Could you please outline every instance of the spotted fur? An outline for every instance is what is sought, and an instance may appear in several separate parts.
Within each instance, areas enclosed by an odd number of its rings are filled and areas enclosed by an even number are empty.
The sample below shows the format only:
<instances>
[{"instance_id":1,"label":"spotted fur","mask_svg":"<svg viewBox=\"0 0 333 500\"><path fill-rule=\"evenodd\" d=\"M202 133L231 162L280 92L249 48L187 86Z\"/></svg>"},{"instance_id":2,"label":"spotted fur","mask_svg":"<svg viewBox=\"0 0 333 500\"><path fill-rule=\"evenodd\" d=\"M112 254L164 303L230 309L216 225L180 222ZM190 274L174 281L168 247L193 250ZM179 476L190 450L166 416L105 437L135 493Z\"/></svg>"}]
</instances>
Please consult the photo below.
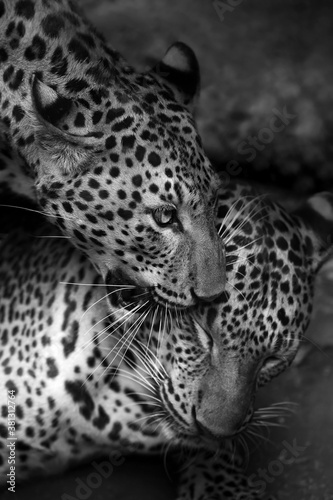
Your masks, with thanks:
<instances>
[{"instance_id":1,"label":"spotted fur","mask_svg":"<svg viewBox=\"0 0 333 500\"><path fill-rule=\"evenodd\" d=\"M183 309L220 293L224 290L223 246L214 229L214 204L216 180L197 133L191 111L199 86L199 70L196 58L190 48L179 42L171 46L161 62L150 72L138 74L111 48L82 15L76 3L71 0L0 0L0 181L4 190L10 189L36 200L43 211L79 249L89 257L106 282L120 276L124 282L149 290L154 301Z\"/></svg>"},{"instance_id":2,"label":"spotted fur","mask_svg":"<svg viewBox=\"0 0 333 500\"><path fill-rule=\"evenodd\" d=\"M63 239L41 239L15 233L6 238L1 247L0 366L1 409L0 414L0 470L3 483L7 467L7 391L15 390L16 416L16 479L37 474L59 472L73 463L114 451L124 453L160 453L164 445L169 444L174 453L191 464L183 468L179 479L178 500L255 499L259 496L248 483L240 465L230 462L228 438L259 428L261 414L253 411L256 389L285 369L294 357L310 318L315 274L330 250L326 237L331 234L333 225L333 202L331 194L318 196L300 210L298 215L288 215L283 209L243 188L234 186L220 194L218 205L219 232L226 242L227 276L226 292L210 304L186 313L160 313L156 306L150 307L141 296L142 318L136 325L126 323L126 312L121 320L110 313L110 304L105 293L111 293L86 258ZM131 309L127 305L127 319Z\"/></svg>"}]
</instances>

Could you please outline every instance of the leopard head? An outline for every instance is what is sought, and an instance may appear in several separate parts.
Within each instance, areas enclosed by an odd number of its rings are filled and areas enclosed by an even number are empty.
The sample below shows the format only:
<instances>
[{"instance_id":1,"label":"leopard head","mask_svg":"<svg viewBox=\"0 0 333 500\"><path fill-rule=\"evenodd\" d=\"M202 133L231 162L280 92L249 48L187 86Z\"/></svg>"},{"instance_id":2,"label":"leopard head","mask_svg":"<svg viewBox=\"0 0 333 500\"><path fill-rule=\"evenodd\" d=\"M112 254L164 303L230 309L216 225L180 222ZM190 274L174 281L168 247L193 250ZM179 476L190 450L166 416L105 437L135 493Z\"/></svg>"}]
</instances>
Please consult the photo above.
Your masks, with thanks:
<instances>
[{"instance_id":1,"label":"leopard head","mask_svg":"<svg viewBox=\"0 0 333 500\"><path fill-rule=\"evenodd\" d=\"M131 297L113 297L123 303L137 302L137 296L174 308L186 308L195 304L200 300L211 300L223 292L225 280L224 246L215 229L215 208L217 180L208 160L203 151L191 111L199 86L199 69L195 55L185 44L176 43L169 49L161 62L149 72L140 75L123 63L110 62L110 51L102 60L99 53L106 50L100 47L96 54L90 54L90 59L76 78L77 86L60 79L52 83L46 75L34 75L31 80L31 108L28 114L35 129L35 139L32 144L26 144L28 161L35 171L37 197L44 211L94 264L108 285L122 285L134 291Z\"/></svg>"}]
</instances>

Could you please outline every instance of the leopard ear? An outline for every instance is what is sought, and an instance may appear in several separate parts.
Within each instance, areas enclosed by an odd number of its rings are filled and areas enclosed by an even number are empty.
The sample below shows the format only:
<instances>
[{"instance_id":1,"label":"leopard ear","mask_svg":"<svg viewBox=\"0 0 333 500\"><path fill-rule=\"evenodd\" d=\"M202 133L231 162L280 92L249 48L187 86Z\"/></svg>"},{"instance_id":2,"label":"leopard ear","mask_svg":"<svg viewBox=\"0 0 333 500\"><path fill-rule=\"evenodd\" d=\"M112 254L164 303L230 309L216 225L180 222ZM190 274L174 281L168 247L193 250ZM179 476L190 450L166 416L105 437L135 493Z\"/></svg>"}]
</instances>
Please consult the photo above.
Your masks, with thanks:
<instances>
[{"instance_id":1,"label":"leopard ear","mask_svg":"<svg viewBox=\"0 0 333 500\"><path fill-rule=\"evenodd\" d=\"M60 168L67 173L76 171L90 158L92 149L99 145L98 133L89 133L84 125L85 121L83 107L75 101L60 95L53 89L39 80L36 76L32 83L32 91L33 115L38 142L47 158L43 163L44 168Z\"/></svg>"},{"instance_id":2,"label":"leopard ear","mask_svg":"<svg viewBox=\"0 0 333 500\"><path fill-rule=\"evenodd\" d=\"M328 192L322 192L311 197L299 208L293 213L300 217L308 229L308 234L310 237L311 242L309 246L312 247L312 254L315 270L319 270L326 260L333 252L333 194Z\"/></svg>"},{"instance_id":3,"label":"leopard ear","mask_svg":"<svg viewBox=\"0 0 333 500\"><path fill-rule=\"evenodd\" d=\"M200 71L198 61L192 49L184 43L177 42L170 46L163 58L152 70L156 74L170 86L175 93L176 99L182 104L186 106L192 111L195 105L196 100L199 96L200 84Z\"/></svg>"}]
</instances>

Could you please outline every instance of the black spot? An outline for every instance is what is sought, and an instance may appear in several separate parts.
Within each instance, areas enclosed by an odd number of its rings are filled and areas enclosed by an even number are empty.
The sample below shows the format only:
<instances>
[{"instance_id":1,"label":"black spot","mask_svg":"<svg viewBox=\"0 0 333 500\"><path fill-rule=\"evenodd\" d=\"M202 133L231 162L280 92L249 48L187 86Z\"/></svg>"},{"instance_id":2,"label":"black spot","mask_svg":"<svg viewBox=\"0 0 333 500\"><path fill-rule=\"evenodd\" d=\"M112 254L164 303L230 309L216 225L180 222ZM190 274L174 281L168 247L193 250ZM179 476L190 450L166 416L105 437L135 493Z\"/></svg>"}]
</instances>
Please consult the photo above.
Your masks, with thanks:
<instances>
[{"instance_id":1,"label":"black spot","mask_svg":"<svg viewBox=\"0 0 333 500\"><path fill-rule=\"evenodd\" d=\"M85 118L83 114L84 113L78 112L75 119L74 124L74 126L79 127L84 127L85 125Z\"/></svg>"},{"instance_id":2,"label":"black spot","mask_svg":"<svg viewBox=\"0 0 333 500\"><path fill-rule=\"evenodd\" d=\"M25 113L21 106L17 105L15 105L13 109L13 115L16 121L17 122L21 121L25 115Z\"/></svg>"},{"instance_id":3,"label":"black spot","mask_svg":"<svg viewBox=\"0 0 333 500\"><path fill-rule=\"evenodd\" d=\"M12 76L14 72L14 67L11 65L4 71L3 78L4 83L7 83Z\"/></svg>"},{"instance_id":4,"label":"black spot","mask_svg":"<svg viewBox=\"0 0 333 500\"><path fill-rule=\"evenodd\" d=\"M138 191L134 191L133 193L132 191L132 198L136 201L134 202L141 203L142 199L141 195Z\"/></svg>"},{"instance_id":5,"label":"black spot","mask_svg":"<svg viewBox=\"0 0 333 500\"><path fill-rule=\"evenodd\" d=\"M54 14L48 14L43 20L41 24L41 26L46 36L51 37L49 38L54 38L58 37L61 30L65 27L65 23L63 19L58 15Z\"/></svg>"},{"instance_id":6,"label":"black spot","mask_svg":"<svg viewBox=\"0 0 333 500\"><path fill-rule=\"evenodd\" d=\"M84 243L88 242L87 241L85 237L81 232L76 229L74 229L73 233L76 238L77 239L82 242Z\"/></svg>"},{"instance_id":7,"label":"black spot","mask_svg":"<svg viewBox=\"0 0 333 500\"><path fill-rule=\"evenodd\" d=\"M106 139L105 144L106 149L111 149L115 147L116 145L116 140L114 136L112 135Z\"/></svg>"},{"instance_id":8,"label":"black spot","mask_svg":"<svg viewBox=\"0 0 333 500\"><path fill-rule=\"evenodd\" d=\"M161 163L161 159L159 155L157 153L153 152L151 152L148 156L148 160L150 164L154 167L158 167Z\"/></svg>"},{"instance_id":9,"label":"black spot","mask_svg":"<svg viewBox=\"0 0 333 500\"><path fill-rule=\"evenodd\" d=\"M133 216L133 212L129 210L127 210L120 208L117 212L119 216L125 220L125 221L130 220Z\"/></svg>"},{"instance_id":10,"label":"black spot","mask_svg":"<svg viewBox=\"0 0 333 500\"><path fill-rule=\"evenodd\" d=\"M109 196L109 194L107 190L100 190L98 193L100 198L104 200L108 198Z\"/></svg>"},{"instance_id":11,"label":"black spot","mask_svg":"<svg viewBox=\"0 0 333 500\"><path fill-rule=\"evenodd\" d=\"M5 8L4 3L3 1L0 1L0 17L2 17L3 16L5 12Z\"/></svg>"},{"instance_id":12,"label":"black spot","mask_svg":"<svg viewBox=\"0 0 333 500\"><path fill-rule=\"evenodd\" d=\"M289 319L286 315L285 310L282 308L280 308L277 313L277 316L283 326L287 326L289 323Z\"/></svg>"},{"instance_id":13,"label":"black spot","mask_svg":"<svg viewBox=\"0 0 333 500\"><path fill-rule=\"evenodd\" d=\"M124 114L125 110L122 108L110 108L107 113L106 118L106 124L108 124L112 121L120 117Z\"/></svg>"},{"instance_id":14,"label":"black spot","mask_svg":"<svg viewBox=\"0 0 333 500\"><path fill-rule=\"evenodd\" d=\"M73 213L73 209L71 204L67 201L64 201L62 204L62 205L64 209L67 213Z\"/></svg>"},{"instance_id":15,"label":"black spot","mask_svg":"<svg viewBox=\"0 0 333 500\"><path fill-rule=\"evenodd\" d=\"M32 19L34 16L35 12L34 3L30 0L19 0L16 4L15 8L15 12L17 16L19 16L23 17L27 19Z\"/></svg>"},{"instance_id":16,"label":"black spot","mask_svg":"<svg viewBox=\"0 0 333 500\"><path fill-rule=\"evenodd\" d=\"M112 131L117 132L127 129L131 126L134 120L133 117L129 116L126 117L126 118L121 121L120 121L113 125L112 130Z\"/></svg>"},{"instance_id":17,"label":"black spot","mask_svg":"<svg viewBox=\"0 0 333 500\"><path fill-rule=\"evenodd\" d=\"M121 189L120 190L119 189L117 193L119 198L119 199L123 200L126 199L127 195L125 191Z\"/></svg>"},{"instance_id":18,"label":"black spot","mask_svg":"<svg viewBox=\"0 0 333 500\"><path fill-rule=\"evenodd\" d=\"M24 414L23 409L21 405L16 405L15 411L16 413L16 417L20 419L23 419L24 418Z\"/></svg>"},{"instance_id":19,"label":"black spot","mask_svg":"<svg viewBox=\"0 0 333 500\"><path fill-rule=\"evenodd\" d=\"M8 55L5 49L1 47L0 50L0 63L2 62L6 62L8 59Z\"/></svg>"},{"instance_id":20,"label":"black spot","mask_svg":"<svg viewBox=\"0 0 333 500\"><path fill-rule=\"evenodd\" d=\"M37 35L35 35L32 40L32 41L31 45L27 47L24 53L25 58L30 61L36 60L36 59L40 60L44 58L46 51L46 45L43 39Z\"/></svg>"},{"instance_id":21,"label":"black spot","mask_svg":"<svg viewBox=\"0 0 333 500\"><path fill-rule=\"evenodd\" d=\"M91 187L93 189L98 189L100 187L100 183L93 178L91 178L88 183L89 187Z\"/></svg>"},{"instance_id":22,"label":"black spot","mask_svg":"<svg viewBox=\"0 0 333 500\"><path fill-rule=\"evenodd\" d=\"M87 88L88 87L88 83L85 80L81 79L72 79L68 81L66 85L66 89L70 92L78 92Z\"/></svg>"},{"instance_id":23,"label":"black spot","mask_svg":"<svg viewBox=\"0 0 333 500\"><path fill-rule=\"evenodd\" d=\"M74 402L79 404L80 408L80 412L85 419L89 420L91 417L95 407L95 403L81 380L76 380L74 381L65 381L65 388L66 390L72 398Z\"/></svg>"},{"instance_id":24,"label":"black spot","mask_svg":"<svg viewBox=\"0 0 333 500\"><path fill-rule=\"evenodd\" d=\"M301 258L301 257L291 250L288 253L288 258L292 264L293 264L296 266L302 266L303 262Z\"/></svg>"},{"instance_id":25,"label":"black spot","mask_svg":"<svg viewBox=\"0 0 333 500\"><path fill-rule=\"evenodd\" d=\"M29 426L26 429L26 436L30 438L33 438L35 436L35 432L33 427Z\"/></svg>"},{"instance_id":26,"label":"black spot","mask_svg":"<svg viewBox=\"0 0 333 500\"><path fill-rule=\"evenodd\" d=\"M289 294L290 292L290 286L288 282L289 281L286 281L282 283L281 282L280 287L281 291L285 294Z\"/></svg>"},{"instance_id":27,"label":"black spot","mask_svg":"<svg viewBox=\"0 0 333 500\"><path fill-rule=\"evenodd\" d=\"M135 154L136 159L140 162L143 161L145 155L146 149L142 146L138 145L136 149Z\"/></svg>"},{"instance_id":28,"label":"black spot","mask_svg":"<svg viewBox=\"0 0 333 500\"><path fill-rule=\"evenodd\" d=\"M46 363L48 367L48 370L46 374L48 378L55 378L59 374L59 370L58 369L57 364L54 358L50 357L49 356L46 360Z\"/></svg>"},{"instance_id":29,"label":"black spot","mask_svg":"<svg viewBox=\"0 0 333 500\"><path fill-rule=\"evenodd\" d=\"M98 215L102 218L103 218L109 221L113 221L114 219L114 215L112 211L109 210L105 212L100 212Z\"/></svg>"},{"instance_id":30,"label":"black spot","mask_svg":"<svg viewBox=\"0 0 333 500\"><path fill-rule=\"evenodd\" d=\"M280 236L280 237L277 238L276 243L279 248L284 251L288 249L288 244L285 238Z\"/></svg>"},{"instance_id":31,"label":"black spot","mask_svg":"<svg viewBox=\"0 0 333 500\"><path fill-rule=\"evenodd\" d=\"M57 47L54 51L54 52L51 59L51 71L52 73L60 76L64 76L67 72L68 64L66 57L63 56L63 51L61 47Z\"/></svg>"},{"instance_id":32,"label":"black spot","mask_svg":"<svg viewBox=\"0 0 333 500\"><path fill-rule=\"evenodd\" d=\"M138 174L139 175L136 175L132 177L132 181L133 185L137 187L141 187L142 183L142 176Z\"/></svg>"},{"instance_id":33,"label":"black spot","mask_svg":"<svg viewBox=\"0 0 333 500\"><path fill-rule=\"evenodd\" d=\"M110 421L110 418L101 405L99 405L98 408L99 415L93 419L92 424L97 428L100 430L103 430Z\"/></svg>"},{"instance_id":34,"label":"black spot","mask_svg":"<svg viewBox=\"0 0 333 500\"><path fill-rule=\"evenodd\" d=\"M8 330L6 329L5 328L2 332L2 334L0 338L1 344L3 346L5 346L8 342Z\"/></svg>"},{"instance_id":35,"label":"black spot","mask_svg":"<svg viewBox=\"0 0 333 500\"><path fill-rule=\"evenodd\" d=\"M68 46L69 52L73 53L73 54L75 58L78 62L82 62L84 61L89 62L90 58L89 53L82 43L76 39L72 39L69 44Z\"/></svg>"},{"instance_id":36,"label":"black spot","mask_svg":"<svg viewBox=\"0 0 333 500\"><path fill-rule=\"evenodd\" d=\"M13 381L12 380L8 380L5 385L8 391L14 391L15 395L16 397L18 393L19 392L17 387Z\"/></svg>"},{"instance_id":37,"label":"black spot","mask_svg":"<svg viewBox=\"0 0 333 500\"><path fill-rule=\"evenodd\" d=\"M85 190L84 190L79 193L79 194L81 198L88 202L90 202L94 200L94 198L89 191Z\"/></svg>"},{"instance_id":38,"label":"black spot","mask_svg":"<svg viewBox=\"0 0 333 500\"><path fill-rule=\"evenodd\" d=\"M122 430L122 426L121 423L117 422L115 424L114 422L112 429L109 434L108 436L110 440L118 440L120 436L120 431Z\"/></svg>"},{"instance_id":39,"label":"black spot","mask_svg":"<svg viewBox=\"0 0 333 500\"><path fill-rule=\"evenodd\" d=\"M103 112L99 111L95 111L93 114L92 118L92 122L94 125L98 124L101 119L103 115Z\"/></svg>"},{"instance_id":40,"label":"black spot","mask_svg":"<svg viewBox=\"0 0 333 500\"><path fill-rule=\"evenodd\" d=\"M17 450L22 451L28 451L32 448L31 447L29 444L22 441L17 441L17 442L16 446ZM22 458L21 456L20 458Z\"/></svg>"},{"instance_id":41,"label":"black spot","mask_svg":"<svg viewBox=\"0 0 333 500\"><path fill-rule=\"evenodd\" d=\"M123 151L128 151L126 150L132 149L135 143L136 139L134 135L129 135L131 136L123 136L121 141L122 143L122 147Z\"/></svg>"},{"instance_id":42,"label":"black spot","mask_svg":"<svg viewBox=\"0 0 333 500\"><path fill-rule=\"evenodd\" d=\"M78 323L75 319L71 324L69 332L68 333L68 328L66 332L66 337L62 338L64 357L67 358L75 349L78 337L79 325Z\"/></svg>"}]
</instances>

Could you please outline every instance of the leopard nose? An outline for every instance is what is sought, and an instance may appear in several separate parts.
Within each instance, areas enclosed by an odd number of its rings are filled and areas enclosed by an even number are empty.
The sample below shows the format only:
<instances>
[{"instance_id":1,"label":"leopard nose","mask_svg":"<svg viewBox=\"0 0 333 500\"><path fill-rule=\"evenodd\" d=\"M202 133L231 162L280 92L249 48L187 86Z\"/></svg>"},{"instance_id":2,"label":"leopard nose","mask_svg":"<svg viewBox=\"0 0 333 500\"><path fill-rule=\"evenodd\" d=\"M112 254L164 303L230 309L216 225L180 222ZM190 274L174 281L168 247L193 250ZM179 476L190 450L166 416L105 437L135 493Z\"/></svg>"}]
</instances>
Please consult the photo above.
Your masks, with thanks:
<instances>
[{"instance_id":1,"label":"leopard nose","mask_svg":"<svg viewBox=\"0 0 333 500\"><path fill-rule=\"evenodd\" d=\"M194 289L191 290L192 295L196 300L197 301L207 302L211 302L213 301L221 295L221 292L208 296L201 296L195 293Z\"/></svg>"}]
</instances>

